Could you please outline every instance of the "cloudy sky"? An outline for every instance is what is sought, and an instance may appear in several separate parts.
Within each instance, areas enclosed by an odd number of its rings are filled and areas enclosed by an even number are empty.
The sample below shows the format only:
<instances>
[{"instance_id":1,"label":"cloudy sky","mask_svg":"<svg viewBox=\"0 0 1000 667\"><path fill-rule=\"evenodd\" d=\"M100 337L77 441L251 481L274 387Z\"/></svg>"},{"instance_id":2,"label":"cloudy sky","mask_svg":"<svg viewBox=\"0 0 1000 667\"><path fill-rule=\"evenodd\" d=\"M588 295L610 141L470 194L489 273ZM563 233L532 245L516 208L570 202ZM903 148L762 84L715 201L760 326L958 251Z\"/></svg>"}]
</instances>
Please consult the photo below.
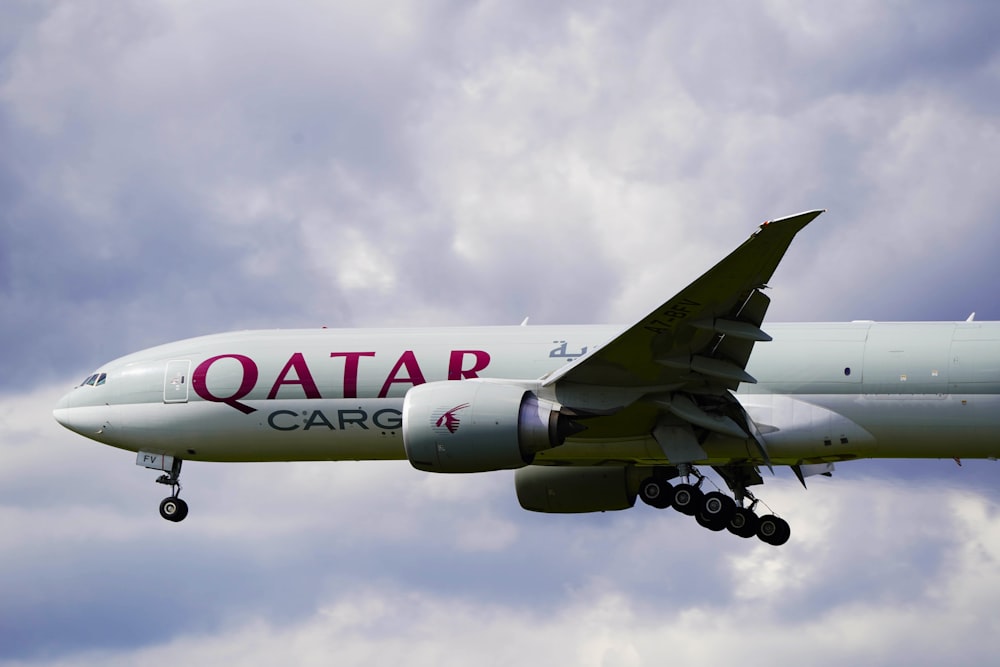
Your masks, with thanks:
<instances>
[{"instance_id":1,"label":"cloudy sky","mask_svg":"<svg viewBox=\"0 0 1000 667\"><path fill-rule=\"evenodd\" d=\"M994 659L1000 595L1000 469L990 462L854 462L803 490L783 471L761 493L794 527L791 543L780 549L703 530L674 512L647 508L595 516L537 516L518 509L509 473L438 477L417 472L405 463L191 464L183 473L191 517L173 525L156 516L163 489L130 456L63 431L50 417L55 399L103 361L153 344L209 332L257 327L426 325L627 322L662 302L745 239L762 220L817 207L829 210L798 237L772 282L770 320L999 319L1000 160L1000 6L992 2L630 2L337 2L7 0L0 9L0 431L0 665L336 664L625 666L714 662L902 665L981 664Z\"/></svg>"}]
</instances>

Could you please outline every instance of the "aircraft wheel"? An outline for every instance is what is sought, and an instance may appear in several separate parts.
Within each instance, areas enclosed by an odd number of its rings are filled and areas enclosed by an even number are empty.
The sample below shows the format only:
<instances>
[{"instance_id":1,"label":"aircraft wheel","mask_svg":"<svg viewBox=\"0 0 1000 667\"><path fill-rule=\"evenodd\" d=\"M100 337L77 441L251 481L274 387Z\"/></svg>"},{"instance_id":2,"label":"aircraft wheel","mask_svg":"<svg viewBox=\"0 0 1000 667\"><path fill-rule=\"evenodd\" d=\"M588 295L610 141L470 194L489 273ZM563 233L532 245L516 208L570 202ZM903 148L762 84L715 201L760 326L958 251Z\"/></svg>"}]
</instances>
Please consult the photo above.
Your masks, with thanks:
<instances>
[{"instance_id":1,"label":"aircraft wheel","mask_svg":"<svg viewBox=\"0 0 1000 667\"><path fill-rule=\"evenodd\" d=\"M727 526L728 531L742 538L749 538L756 535L759 523L759 519L755 513L747 508L741 507L737 507Z\"/></svg>"},{"instance_id":2,"label":"aircraft wheel","mask_svg":"<svg viewBox=\"0 0 1000 667\"><path fill-rule=\"evenodd\" d=\"M174 522L180 522L188 515L188 506L186 502L180 498L171 496L164 499L160 504L159 510L162 518Z\"/></svg>"},{"instance_id":3,"label":"aircraft wheel","mask_svg":"<svg viewBox=\"0 0 1000 667\"><path fill-rule=\"evenodd\" d=\"M679 484L674 487L673 507L680 513L688 515L695 515L699 509L702 493L697 487L689 484Z\"/></svg>"},{"instance_id":4,"label":"aircraft wheel","mask_svg":"<svg viewBox=\"0 0 1000 667\"><path fill-rule=\"evenodd\" d=\"M728 524L718 517L707 516L702 512L700 511L695 514L695 518L698 524L712 531L716 532L724 530Z\"/></svg>"},{"instance_id":5,"label":"aircraft wheel","mask_svg":"<svg viewBox=\"0 0 1000 667\"><path fill-rule=\"evenodd\" d=\"M766 515L761 517L758 525L757 534L760 539L766 543L775 546L780 546L787 542L790 536L790 528L787 522L780 518L773 515Z\"/></svg>"},{"instance_id":6,"label":"aircraft wheel","mask_svg":"<svg viewBox=\"0 0 1000 667\"><path fill-rule=\"evenodd\" d=\"M669 507L671 505L674 493L674 487L667 481L651 477L646 479L640 484L639 495L645 503L655 508L662 509Z\"/></svg>"},{"instance_id":7,"label":"aircraft wheel","mask_svg":"<svg viewBox=\"0 0 1000 667\"><path fill-rule=\"evenodd\" d=\"M733 515L736 509L736 504L734 500L728 496L718 491L712 491L704 495L699 504L699 513L709 520L713 523L718 523L725 527Z\"/></svg>"}]
</instances>

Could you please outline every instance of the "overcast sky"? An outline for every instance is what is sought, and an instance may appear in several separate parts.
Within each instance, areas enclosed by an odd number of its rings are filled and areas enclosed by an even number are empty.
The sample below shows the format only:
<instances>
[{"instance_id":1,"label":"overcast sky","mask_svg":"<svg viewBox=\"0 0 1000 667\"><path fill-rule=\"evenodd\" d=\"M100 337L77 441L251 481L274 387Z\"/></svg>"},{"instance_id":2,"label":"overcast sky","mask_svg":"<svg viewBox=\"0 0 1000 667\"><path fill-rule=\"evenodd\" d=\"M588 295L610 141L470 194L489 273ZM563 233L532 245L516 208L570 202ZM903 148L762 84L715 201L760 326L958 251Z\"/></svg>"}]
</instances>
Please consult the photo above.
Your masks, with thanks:
<instances>
[{"instance_id":1,"label":"overcast sky","mask_svg":"<svg viewBox=\"0 0 1000 667\"><path fill-rule=\"evenodd\" d=\"M804 489L784 470L759 494L792 523L792 540L782 549L705 531L673 511L635 510L594 516L533 515L518 508L509 473L433 477L403 463L189 464L183 474L191 515L182 525L162 521L155 510L164 490L131 456L64 431L50 417L56 398L104 361L154 344L215 331L260 327L545 323L627 323L668 298L740 243L764 220L814 208L829 210L799 235L772 281L770 321L999 318L1000 6L993 2L551 2L87 1L6 0L0 8L0 401L0 665L528 664L625 666L675 664L984 664L995 659L1000 593L1000 469L990 462L854 462Z\"/></svg>"}]
</instances>

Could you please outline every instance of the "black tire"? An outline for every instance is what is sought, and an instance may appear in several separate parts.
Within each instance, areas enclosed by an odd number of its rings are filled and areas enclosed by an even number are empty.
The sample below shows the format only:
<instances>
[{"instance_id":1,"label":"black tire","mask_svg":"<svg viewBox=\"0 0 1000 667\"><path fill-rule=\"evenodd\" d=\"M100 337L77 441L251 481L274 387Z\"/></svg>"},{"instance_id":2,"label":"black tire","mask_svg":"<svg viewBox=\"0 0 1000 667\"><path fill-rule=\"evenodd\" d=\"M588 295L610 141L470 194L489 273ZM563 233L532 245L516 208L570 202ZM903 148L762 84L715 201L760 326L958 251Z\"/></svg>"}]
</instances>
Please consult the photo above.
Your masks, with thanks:
<instances>
[{"instance_id":1,"label":"black tire","mask_svg":"<svg viewBox=\"0 0 1000 667\"><path fill-rule=\"evenodd\" d=\"M689 484L679 484L674 487L673 508L683 514L691 516L695 515L699 510L702 493L697 487Z\"/></svg>"},{"instance_id":2,"label":"black tire","mask_svg":"<svg viewBox=\"0 0 1000 667\"><path fill-rule=\"evenodd\" d=\"M185 501L177 497L166 497L160 504L159 510L161 517L169 521L179 522L185 519L188 514L188 506Z\"/></svg>"},{"instance_id":3,"label":"black tire","mask_svg":"<svg viewBox=\"0 0 1000 667\"><path fill-rule=\"evenodd\" d=\"M749 509L742 507L737 507L727 526L728 531L742 538L750 538L756 536L759 523L759 517Z\"/></svg>"},{"instance_id":4,"label":"black tire","mask_svg":"<svg viewBox=\"0 0 1000 667\"><path fill-rule=\"evenodd\" d=\"M699 512L694 515L697 523L703 527L715 532L723 531L727 526L727 522L718 517L714 517L706 516L703 512Z\"/></svg>"},{"instance_id":5,"label":"black tire","mask_svg":"<svg viewBox=\"0 0 1000 667\"><path fill-rule=\"evenodd\" d=\"M757 531L758 538L768 544L775 546L780 546L786 543L790 536L790 528L786 521L773 515L761 516Z\"/></svg>"},{"instance_id":6,"label":"black tire","mask_svg":"<svg viewBox=\"0 0 1000 667\"><path fill-rule=\"evenodd\" d=\"M778 518L779 530L778 534L775 540L775 546L780 546L786 543L790 537L790 526L785 520Z\"/></svg>"},{"instance_id":7,"label":"black tire","mask_svg":"<svg viewBox=\"0 0 1000 667\"><path fill-rule=\"evenodd\" d=\"M646 504L658 509L664 509L670 506L672 502L674 494L674 488L668 481L651 477L642 481L639 488L639 496Z\"/></svg>"},{"instance_id":8,"label":"black tire","mask_svg":"<svg viewBox=\"0 0 1000 667\"><path fill-rule=\"evenodd\" d=\"M704 494L699 504L699 514L709 521L713 524L720 524L723 528L727 525L735 512L737 508L735 501L730 497L718 491L714 491Z\"/></svg>"}]
</instances>

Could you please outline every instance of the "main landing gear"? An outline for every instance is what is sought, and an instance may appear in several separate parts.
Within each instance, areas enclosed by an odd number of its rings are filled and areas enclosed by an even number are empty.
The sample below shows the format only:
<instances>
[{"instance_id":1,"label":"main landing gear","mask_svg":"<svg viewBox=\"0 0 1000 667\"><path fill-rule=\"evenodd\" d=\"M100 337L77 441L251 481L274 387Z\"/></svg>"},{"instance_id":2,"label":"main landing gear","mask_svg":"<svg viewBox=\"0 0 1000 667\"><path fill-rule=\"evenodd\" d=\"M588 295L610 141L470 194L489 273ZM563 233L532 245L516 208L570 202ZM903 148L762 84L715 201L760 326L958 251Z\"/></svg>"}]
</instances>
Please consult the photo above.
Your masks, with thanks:
<instances>
[{"instance_id":1,"label":"main landing gear","mask_svg":"<svg viewBox=\"0 0 1000 667\"><path fill-rule=\"evenodd\" d=\"M696 470L692 469L688 472L698 479L694 484L689 483L689 474L685 475L685 482L673 486L666 478L650 477L642 481L639 488L639 495L646 504L659 509L664 509L671 506L680 513L693 516L700 525L713 531L727 530L731 533L743 538L758 537L761 541L774 546L780 546L789 540L790 530L787 522L772 514L758 516L754 511L758 501L744 488L738 494L739 502L719 491L703 492L701 486L705 478ZM748 508L743 506L743 498L752 500Z\"/></svg>"},{"instance_id":2,"label":"main landing gear","mask_svg":"<svg viewBox=\"0 0 1000 667\"><path fill-rule=\"evenodd\" d=\"M171 495L161 501L159 508L160 515L165 519L174 522L181 522L188 514L188 504L179 497L181 486L179 479L182 462L180 458L175 458L169 472L162 475L155 482L170 486L172 491Z\"/></svg>"}]
</instances>

